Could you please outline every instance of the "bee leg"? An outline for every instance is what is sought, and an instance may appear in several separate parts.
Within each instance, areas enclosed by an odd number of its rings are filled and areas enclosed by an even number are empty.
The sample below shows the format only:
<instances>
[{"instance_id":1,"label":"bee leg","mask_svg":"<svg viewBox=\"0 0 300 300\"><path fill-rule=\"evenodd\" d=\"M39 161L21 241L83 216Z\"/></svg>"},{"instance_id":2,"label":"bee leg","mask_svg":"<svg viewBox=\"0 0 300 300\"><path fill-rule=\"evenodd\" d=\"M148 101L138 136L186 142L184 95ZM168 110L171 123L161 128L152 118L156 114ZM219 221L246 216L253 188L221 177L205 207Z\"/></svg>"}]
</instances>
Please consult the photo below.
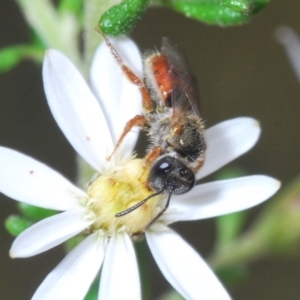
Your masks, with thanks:
<instances>
[{"instance_id":1,"label":"bee leg","mask_svg":"<svg viewBox=\"0 0 300 300\"><path fill-rule=\"evenodd\" d=\"M145 158L145 160L144 165L148 167L151 164L160 156L162 152L162 148L158 146L155 147L149 152Z\"/></svg>"},{"instance_id":2,"label":"bee leg","mask_svg":"<svg viewBox=\"0 0 300 300\"><path fill-rule=\"evenodd\" d=\"M199 157L201 158L197 159L195 165L191 168L195 175L203 165L204 161L204 157Z\"/></svg>"},{"instance_id":3,"label":"bee leg","mask_svg":"<svg viewBox=\"0 0 300 300\"><path fill-rule=\"evenodd\" d=\"M125 127L122 133L115 146L113 151L107 159L108 160L110 160L113 155L121 144L128 132L130 132L133 127L135 126L144 127L147 123L147 121L145 117L140 115L136 115L136 116L127 122Z\"/></svg>"},{"instance_id":4,"label":"bee leg","mask_svg":"<svg viewBox=\"0 0 300 300\"><path fill-rule=\"evenodd\" d=\"M145 158L144 161L144 167L142 172L139 178L140 181L143 176L146 169L147 171L149 167L159 156L160 156L162 152L162 148L158 146L157 146L152 149L151 150Z\"/></svg>"},{"instance_id":5,"label":"bee leg","mask_svg":"<svg viewBox=\"0 0 300 300\"><path fill-rule=\"evenodd\" d=\"M129 80L138 87L142 96L142 102L144 113L149 113L153 112L153 106L152 101L147 89L144 84L142 80L130 70L127 66L123 64L121 67L123 71L126 75Z\"/></svg>"},{"instance_id":6,"label":"bee leg","mask_svg":"<svg viewBox=\"0 0 300 300\"><path fill-rule=\"evenodd\" d=\"M98 28L98 31L103 37L112 54L121 68L124 73L130 81L138 87L141 93L142 97L142 103L144 111L144 113L151 113L153 110L153 106L151 98L146 87L145 86L144 82L127 66L126 66L116 50L110 41L106 36L104 33L102 33Z\"/></svg>"}]
</instances>

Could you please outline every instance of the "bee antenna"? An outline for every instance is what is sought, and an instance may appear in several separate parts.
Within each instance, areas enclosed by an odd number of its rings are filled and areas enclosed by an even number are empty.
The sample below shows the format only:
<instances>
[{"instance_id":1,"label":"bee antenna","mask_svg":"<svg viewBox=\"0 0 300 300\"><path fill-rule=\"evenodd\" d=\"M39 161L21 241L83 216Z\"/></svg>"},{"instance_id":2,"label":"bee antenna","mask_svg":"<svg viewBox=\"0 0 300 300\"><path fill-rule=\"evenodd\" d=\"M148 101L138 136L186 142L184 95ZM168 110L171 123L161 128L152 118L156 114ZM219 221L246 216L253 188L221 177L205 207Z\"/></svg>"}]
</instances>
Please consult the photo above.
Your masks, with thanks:
<instances>
[{"instance_id":1,"label":"bee antenna","mask_svg":"<svg viewBox=\"0 0 300 300\"><path fill-rule=\"evenodd\" d=\"M150 226L160 217L162 216L160 215L164 215L163 214L167 209L169 205L171 197L173 191L171 191L168 196L168 198L164 207L154 218L146 227L145 230L149 229Z\"/></svg>"},{"instance_id":2,"label":"bee antenna","mask_svg":"<svg viewBox=\"0 0 300 300\"><path fill-rule=\"evenodd\" d=\"M154 197L163 193L165 189L161 190L157 192L152 194L146 198L139 202L133 206L123 211L116 214L115 217L121 217L133 211L141 206L145 203L150 199Z\"/></svg>"}]
</instances>

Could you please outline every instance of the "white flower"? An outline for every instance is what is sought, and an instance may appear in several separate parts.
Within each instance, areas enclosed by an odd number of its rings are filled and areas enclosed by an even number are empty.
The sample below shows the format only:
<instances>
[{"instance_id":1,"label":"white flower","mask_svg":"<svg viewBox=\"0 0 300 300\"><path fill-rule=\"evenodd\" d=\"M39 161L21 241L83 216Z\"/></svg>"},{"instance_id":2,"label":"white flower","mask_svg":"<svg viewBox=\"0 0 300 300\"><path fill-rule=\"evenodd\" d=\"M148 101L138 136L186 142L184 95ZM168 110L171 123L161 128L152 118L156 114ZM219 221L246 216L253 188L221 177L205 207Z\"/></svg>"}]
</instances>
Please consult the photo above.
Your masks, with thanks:
<instances>
[{"instance_id":1,"label":"white flower","mask_svg":"<svg viewBox=\"0 0 300 300\"><path fill-rule=\"evenodd\" d=\"M292 29L288 27L283 26L279 28L278 28L276 32L276 36L278 40L284 47L289 60L292 67L299 82L300 82L300 40L296 33Z\"/></svg>"},{"instance_id":2,"label":"white flower","mask_svg":"<svg viewBox=\"0 0 300 300\"><path fill-rule=\"evenodd\" d=\"M44 86L48 102L54 118L65 135L74 148L95 170L98 176L82 191L56 172L45 165L29 157L10 149L0 147L0 191L11 198L34 205L64 212L43 220L30 227L17 237L13 244L10 252L12 257L26 257L38 254L60 244L84 230L88 235L44 280L32 299L83 299L96 275L102 266L99 299L141 299L138 269L134 250L130 236L143 230L159 209L160 198L153 200L125 216L118 218L114 217L115 213L124 210L123 205L132 206L132 202L141 201L149 191L144 186L145 179L140 175L143 168L142 160L130 158L137 136L137 129L130 133L121 147L117 157L110 162L106 161L127 121L141 111L141 97L137 88L128 81L112 57L105 44L101 44L97 52L91 70L91 82L93 93L69 60L57 51L51 50L46 54L43 69ZM249 176L236 179L213 182L199 185L186 195L172 197L169 208L165 214L146 231L145 235L152 253L161 271L173 287L186 299L230 299L229 295L204 261L180 236L166 225L174 222L207 218L242 210L261 203L275 193L279 187L278 181L266 176ZM204 177L246 152L255 144L260 133L259 123L251 118L241 117L218 124L206 131L207 152L204 165L197 175L197 180ZM125 38L114 42L125 62L140 76L143 75L140 54L132 41Z\"/></svg>"}]
</instances>

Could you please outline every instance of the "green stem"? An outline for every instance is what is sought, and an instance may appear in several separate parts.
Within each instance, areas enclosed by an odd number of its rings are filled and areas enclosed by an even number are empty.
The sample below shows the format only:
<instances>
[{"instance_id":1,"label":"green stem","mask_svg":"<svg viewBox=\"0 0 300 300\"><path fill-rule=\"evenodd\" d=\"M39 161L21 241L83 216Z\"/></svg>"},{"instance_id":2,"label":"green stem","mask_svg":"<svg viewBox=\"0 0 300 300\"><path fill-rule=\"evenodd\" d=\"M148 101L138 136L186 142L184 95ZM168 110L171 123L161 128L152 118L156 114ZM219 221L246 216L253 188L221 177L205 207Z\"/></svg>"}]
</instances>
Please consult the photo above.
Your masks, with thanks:
<instances>
[{"instance_id":1,"label":"green stem","mask_svg":"<svg viewBox=\"0 0 300 300\"><path fill-rule=\"evenodd\" d=\"M89 69L94 55L95 51L102 39L101 34L97 33L95 29L102 14L106 11L112 6L119 3L119 0L85 0L84 5L84 65L85 67L84 74L87 75Z\"/></svg>"},{"instance_id":2,"label":"green stem","mask_svg":"<svg viewBox=\"0 0 300 300\"><path fill-rule=\"evenodd\" d=\"M83 47L84 51L83 56L83 66L81 69L83 76L88 80L89 76L89 72L93 57L98 46L102 40L102 36L95 30L101 15L111 6L115 0L84 0L84 5L83 38ZM80 156L77 156L77 183L80 187L84 188L86 183L90 181L92 177L95 172Z\"/></svg>"},{"instance_id":3,"label":"green stem","mask_svg":"<svg viewBox=\"0 0 300 300\"><path fill-rule=\"evenodd\" d=\"M227 246L214 252L208 260L211 267L216 270L232 266L241 264L245 264L255 260L265 255L268 251L268 245L264 240L263 236L252 230L251 233L243 235L243 236L227 245Z\"/></svg>"},{"instance_id":4,"label":"green stem","mask_svg":"<svg viewBox=\"0 0 300 300\"><path fill-rule=\"evenodd\" d=\"M84 49L82 75L88 80L90 67L96 50L102 40L102 36L96 32L96 27L101 16L104 12L112 6L119 2L118 0L84 0L84 14L83 35ZM94 172L86 162L79 157L77 157L77 182L81 187L86 183L90 181Z\"/></svg>"},{"instance_id":5,"label":"green stem","mask_svg":"<svg viewBox=\"0 0 300 300\"><path fill-rule=\"evenodd\" d=\"M20 7L28 23L34 30L42 40L46 47L52 47L64 53L79 67L81 67L81 61L78 49L78 36L79 30L77 22L75 18L72 14L65 13L59 15L50 0L16 0Z\"/></svg>"}]
</instances>

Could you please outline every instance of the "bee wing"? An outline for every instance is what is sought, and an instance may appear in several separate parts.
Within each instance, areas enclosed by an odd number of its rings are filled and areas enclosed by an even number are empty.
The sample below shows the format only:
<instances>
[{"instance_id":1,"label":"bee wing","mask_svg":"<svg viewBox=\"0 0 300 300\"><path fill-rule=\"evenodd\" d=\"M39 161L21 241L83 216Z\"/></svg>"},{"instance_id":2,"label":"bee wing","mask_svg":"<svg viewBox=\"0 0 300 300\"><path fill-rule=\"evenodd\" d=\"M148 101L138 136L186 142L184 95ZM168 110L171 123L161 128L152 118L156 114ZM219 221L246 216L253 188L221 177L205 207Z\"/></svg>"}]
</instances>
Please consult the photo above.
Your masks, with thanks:
<instances>
[{"instance_id":1,"label":"bee wing","mask_svg":"<svg viewBox=\"0 0 300 300\"><path fill-rule=\"evenodd\" d=\"M200 114L197 107L196 102L196 95L191 75L189 74L187 66L185 61L181 54L176 50L172 43L168 38L164 37L162 40L162 53L166 58L172 83L172 90L171 95L172 107L173 111L172 114L172 118L180 119L184 119L187 115L194 114L200 117Z\"/></svg>"}]
</instances>

